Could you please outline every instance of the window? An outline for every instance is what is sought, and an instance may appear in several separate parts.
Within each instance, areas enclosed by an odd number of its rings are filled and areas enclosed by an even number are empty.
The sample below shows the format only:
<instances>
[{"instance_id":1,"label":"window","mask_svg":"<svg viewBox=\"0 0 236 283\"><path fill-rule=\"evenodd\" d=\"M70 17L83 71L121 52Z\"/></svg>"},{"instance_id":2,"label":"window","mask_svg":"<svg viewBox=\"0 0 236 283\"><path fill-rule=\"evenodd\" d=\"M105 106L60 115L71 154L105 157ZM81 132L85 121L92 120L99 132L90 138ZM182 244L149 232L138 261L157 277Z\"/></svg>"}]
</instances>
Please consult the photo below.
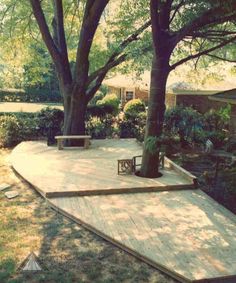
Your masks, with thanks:
<instances>
[{"instance_id":1,"label":"window","mask_svg":"<svg viewBox=\"0 0 236 283\"><path fill-rule=\"evenodd\" d=\"M126 91L126 101L132 100L134 97L134 92L132 91Z\"/></svg>"}]
</instances>

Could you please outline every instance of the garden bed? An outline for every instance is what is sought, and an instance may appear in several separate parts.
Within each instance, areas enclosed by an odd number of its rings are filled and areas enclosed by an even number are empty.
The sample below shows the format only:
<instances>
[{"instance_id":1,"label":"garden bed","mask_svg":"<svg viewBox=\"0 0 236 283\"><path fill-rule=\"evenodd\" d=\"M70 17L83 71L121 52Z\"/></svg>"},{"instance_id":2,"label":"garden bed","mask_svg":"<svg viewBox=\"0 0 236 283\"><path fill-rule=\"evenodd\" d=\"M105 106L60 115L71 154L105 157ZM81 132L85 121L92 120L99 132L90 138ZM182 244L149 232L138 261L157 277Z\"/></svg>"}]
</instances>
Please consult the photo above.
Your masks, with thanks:
<instances>
[{"instance_id":1,"label":"garden bed","mask_svg":"<svg viewBox=\"0 0 236 283\"><path fill-rule=\"evenodd\" d=\"M216 158L207 155L197 154L179 154L172 157L178 164L193 174L197 177L199 182L200 188L218 202L236 214L236 168L224 169L223 166L220 166L217 179L215 178Z\"/></svg>"}]
</instances>

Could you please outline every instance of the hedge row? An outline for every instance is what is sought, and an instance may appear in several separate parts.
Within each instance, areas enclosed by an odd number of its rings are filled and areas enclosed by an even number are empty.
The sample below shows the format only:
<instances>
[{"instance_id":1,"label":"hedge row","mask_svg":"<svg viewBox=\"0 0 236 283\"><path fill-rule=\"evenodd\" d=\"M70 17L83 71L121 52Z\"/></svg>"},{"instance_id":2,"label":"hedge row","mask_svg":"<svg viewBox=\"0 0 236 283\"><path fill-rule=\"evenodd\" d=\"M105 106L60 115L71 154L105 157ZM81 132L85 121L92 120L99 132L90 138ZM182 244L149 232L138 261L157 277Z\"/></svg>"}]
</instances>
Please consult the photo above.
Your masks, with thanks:
<instances>
[{"instance_id":1,"label":"hedge row","mask_svg":"<svg viewBox=\"0 0 236 283\"><path fill-rule=\"evenodd\" d=\"M26 90L28 91L20 90L2 90L1 88L0 93L0 101L3 102L61 102L62 100L61 96L60 96L59 92L53 91L55 92L52 92L48 90Z\"/></svg>"}]
</instances>

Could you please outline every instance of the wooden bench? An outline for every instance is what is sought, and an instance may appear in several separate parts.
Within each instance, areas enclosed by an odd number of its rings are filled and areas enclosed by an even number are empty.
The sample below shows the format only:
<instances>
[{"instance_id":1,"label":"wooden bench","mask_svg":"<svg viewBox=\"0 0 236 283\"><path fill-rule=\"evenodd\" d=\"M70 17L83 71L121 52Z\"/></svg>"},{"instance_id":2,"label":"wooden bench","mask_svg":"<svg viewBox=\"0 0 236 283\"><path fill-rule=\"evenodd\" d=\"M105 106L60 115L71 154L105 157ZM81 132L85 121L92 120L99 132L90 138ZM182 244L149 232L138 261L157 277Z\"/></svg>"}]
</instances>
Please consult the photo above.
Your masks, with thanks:
<instances>
[{"instance_id":1,"label":"wooden bench","mask_svg":"<svg viewBox=\"0 0 236 283\"><path fill-rule=\"evenodd\" d=\"M79 140L82 139L84 140L84 148L87 149L89 148L91 136L83 135L66 135L62 136L55 136L56 141L57 139L58 150L62 150L63 148L63 141L67 139L75 139Z\"/></svg>"}]
</instances>

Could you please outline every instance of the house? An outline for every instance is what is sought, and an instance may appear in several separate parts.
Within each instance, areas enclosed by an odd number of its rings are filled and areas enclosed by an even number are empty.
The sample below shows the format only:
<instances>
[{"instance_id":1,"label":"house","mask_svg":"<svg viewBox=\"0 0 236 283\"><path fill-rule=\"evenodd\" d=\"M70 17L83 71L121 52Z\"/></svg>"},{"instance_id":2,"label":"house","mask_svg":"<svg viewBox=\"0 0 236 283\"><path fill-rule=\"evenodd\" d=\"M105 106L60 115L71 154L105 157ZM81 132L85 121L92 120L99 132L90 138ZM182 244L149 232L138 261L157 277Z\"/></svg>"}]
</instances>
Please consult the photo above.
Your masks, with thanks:
<instances>
[{"instance_id":1,"label":"house","mask_svg":"<svg viewBox=\"0 0 236 283\"><path fill-rule=\"evenodd\" d=\"M236 139L236 88L222 92L219 92L213 95L209 96L209 100L220 104L224 103L226 104L230 104L231 106L230 122L229 125L230 136L234 138L235 141Z\"/></svg>"},{"instance_id":2,"label":"house","mask_svg":"<svg viewBox=\"0 0 236 283\"><path fill-rule=\"evenodd\" d=\"M205 113L211 109L219 109L222 107L227 105L228 104L224 102L218 103L213 100L209 100L209 97L215 94L218 91L210 90L198 90L176 89L169 89L171 88L167 89L166 98L166 104L167 108L171 108L178 105L181 105L185 107L191 107L201 113Z\"/></svg>"},{"instance_id":3,"label":"house","mask_svg":"<svg viewBox=\"0 0 236 283\"><path fill-rule=\"evenodd\" d=\"M165 103L167 108L171 108L178 105L182 105L186 107L191 107L195 109L201 113L205 113L211 109L219 109L227 105L227 102L224 101L218 102L208 99L208 97L215 94L220 90L224 90L233 86L228 82L221 82L216 85L214 85L217 90L211 88L203 90L201 89L195 89L190 85L186 83L182 82L176 82L177 78L170 80L167 86L166 99ZM150 73L146 72L140 79L134 78L129 75L119 75L114 77L110 79L105 80L104 83L108 88L109 93L115 93L121 101L121 105L124 106L126 102L132 99L139 98L147 105L148 101L150 81Z\"/></svg>"},{"instance_id":4,"label":"house","mask_svg":"<svg viewBox=\"0 0 236 283\"><path fill-rule=\"evenodd\" d=\"M108 79L105 80L104 83L108 88L108 92L116 94L119 99L120 99L122 107L123 106L130 100L135 99L140 99L146 104L148 103L148 99L149 85L141 80L132 78L131 76L122 75L118 75L118 76Z\"/></svg>"}]
</instances>

